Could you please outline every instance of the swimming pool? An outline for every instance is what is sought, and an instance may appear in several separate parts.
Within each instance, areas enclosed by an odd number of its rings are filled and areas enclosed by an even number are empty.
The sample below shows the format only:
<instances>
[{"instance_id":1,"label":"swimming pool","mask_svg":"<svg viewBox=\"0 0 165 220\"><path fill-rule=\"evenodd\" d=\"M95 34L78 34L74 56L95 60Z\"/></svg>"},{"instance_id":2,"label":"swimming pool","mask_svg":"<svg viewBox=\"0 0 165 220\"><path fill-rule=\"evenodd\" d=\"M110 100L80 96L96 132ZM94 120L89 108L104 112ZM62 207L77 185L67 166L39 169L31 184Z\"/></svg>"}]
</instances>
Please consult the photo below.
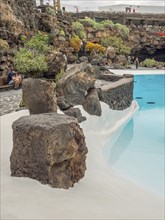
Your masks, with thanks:
<instances>
[{"instance_id":1,"label":"swimming pool","mask_svg":"<svg viewBox=\"0 0 165 220\"><path fill-rule=\"evenodd\" d=\"M164 123L165 119L165 99L164 95L165 91L165 75L134 75L134 99L138 102L139 106L139 110L129 122L116 134L109 138L105 145L104 152L106 158L108 162L114 170L123 176L147 189L157 193L162 196L164 195L164 164L165 166L164 157L164 150L165 136L164 138L165 127Z\"/></svg>"}]
</instances>

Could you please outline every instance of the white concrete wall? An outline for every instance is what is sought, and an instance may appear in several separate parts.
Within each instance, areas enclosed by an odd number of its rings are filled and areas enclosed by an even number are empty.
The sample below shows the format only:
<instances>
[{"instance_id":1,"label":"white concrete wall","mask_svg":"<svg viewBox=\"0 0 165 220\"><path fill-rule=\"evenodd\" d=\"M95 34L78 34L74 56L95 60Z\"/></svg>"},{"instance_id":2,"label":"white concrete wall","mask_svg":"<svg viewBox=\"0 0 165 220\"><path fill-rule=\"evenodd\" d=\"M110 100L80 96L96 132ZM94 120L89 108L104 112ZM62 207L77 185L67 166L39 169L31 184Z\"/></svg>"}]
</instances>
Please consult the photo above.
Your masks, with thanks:
<instances>
[{"instance_id":1,"label":"white concrete wall","mask_svg":"<svg viewBox=\"0 0 165 220\"><path fill-rule=\"evenodd\" d=\"M122 5L115 5L103 6L98 8L100 12L101 11L110 11L114 12L112 11L119 12L125 12L125 8L131 6L132 11L132 13L134 8L135 10L135 12L140 13L165 13L165 8L162 6L150 6L134 5L124 5L120 4Z\"/></svg>"}]
</instances>

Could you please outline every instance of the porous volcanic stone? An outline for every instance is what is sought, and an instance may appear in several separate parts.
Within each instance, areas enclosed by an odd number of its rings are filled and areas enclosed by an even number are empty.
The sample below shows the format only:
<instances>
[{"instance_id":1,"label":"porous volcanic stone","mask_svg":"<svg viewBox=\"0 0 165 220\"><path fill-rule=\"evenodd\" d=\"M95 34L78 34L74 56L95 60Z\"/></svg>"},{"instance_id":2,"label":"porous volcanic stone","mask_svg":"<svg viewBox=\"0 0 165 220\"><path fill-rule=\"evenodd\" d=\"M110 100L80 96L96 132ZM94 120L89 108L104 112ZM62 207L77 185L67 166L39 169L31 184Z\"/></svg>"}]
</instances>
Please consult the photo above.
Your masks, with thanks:
<instances>
[{"instance_id":1,"label":"porous volcanic stone","mask_svg":"<svg viewBox=\"0 0 165 220\"><path fill-rule=\"evenodd\" d=\"M29 109L31 115L32 114L36 114L53 112L57 112L57 106L55 88L55 84L49 81L48 81L41 79L37 79L29 78L23 80L23 84L22 88L23 94L23 99L27 108Z\"/></svg>"},{"instance_id":2,"label":"porous volcanic stone","mask_svg":"<svg viewBox=\"0 0 165 220\"><path fill-rule=\"evenodd\" d=\"M86 159L87 149L84 135L82 130L79 126L76 119L65 115L53 113L48 113L44 114L26 116L22 117L15 121L12 126L13 130L13 148L10 159L11 164L11 175L19 177L29 177L37 180L44 184L48 184L54 187L67 189L74 186L74 183L78 182L84 175L86 168Z\"/></svg>"}]
</instances>

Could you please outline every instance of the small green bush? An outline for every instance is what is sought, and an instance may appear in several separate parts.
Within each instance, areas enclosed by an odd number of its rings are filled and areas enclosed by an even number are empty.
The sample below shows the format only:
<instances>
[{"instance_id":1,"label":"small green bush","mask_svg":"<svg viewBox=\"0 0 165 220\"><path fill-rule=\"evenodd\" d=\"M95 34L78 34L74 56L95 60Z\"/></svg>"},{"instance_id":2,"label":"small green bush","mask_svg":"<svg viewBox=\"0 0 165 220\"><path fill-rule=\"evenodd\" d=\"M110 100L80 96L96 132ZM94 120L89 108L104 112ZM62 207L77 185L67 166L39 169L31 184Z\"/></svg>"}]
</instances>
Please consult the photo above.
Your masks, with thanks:
<instances>
[{"instance_id":1,"label":"small green bush","mask_svg":"<svg viewBox=\"0 0 165 220\"><path fill-rule=\"evenodd\" d=\"M79 19L79 21L83 24L87 23L88 24L93 27L95 26L97 22L92 19L88 17L87 17L83 19Z\"/></svg>"},{"instance_id":2,"label":"small green bush","mask_svg":"<svg viewBox=\"0 0 165 220\"><path fill-rule=\"evenodd\" d=\"M123 37L125 38L129 36L129 28L127 26L117 23L116 22L115 26L117 29L121 31L122 38Z\"/></svg>"},{"instance_id":3,"label":"small green bush","mask_svg":"<svg viewBox=\"0 0 165 220\"><path fill-rule=\"evenodd\" d=\"M37 52L41 53L45 53L47 52L49 48L48 47L49 40L49 36L45 33L38 32L38 34L32 37L29 41L25 43L25 47L28 49L31 49L36 51Z\"/></svg>"},{"instance_id":4,"label":"small green bush","mask_svg":"<svg viewBox=\"0 0 165 220\"><path fill-rule=\"evenodd\" d=\"M23 36L23 40L25 40L24 48L21 48L19 52L18 50L15 55L14 62L16 68L20 74L24 74L25 77L29 77L27 76L34 77L42 77L44 72L48 71L48 67L46 59L46 53L48 52L49 48L48 44L49 42L49 36L45 33L39 32L29 40L27 39Z\"/></svg>"},{"instance_id":5,"label":"small green bush","mask_svg":"<svg viewBox=\"0 0 165 220\"><path fill-rule=\"evenodd\" d=\"M86 34L84 30L84 26L79 22L77 21L72 23L72 27L76 34L80 39L84 39L86 36Z\"/></svg>"},{"instance_id":6,"label":"small green bush","mask_svg":"<svg viewBox=\"0 0 165 220\"><path fill-rule=\"evenodd\" d=\"M101 24L105 27L114 26L114 25L113 21L109 20L104 20L99 23Z\"/></svg>"},{"instance_id":7,"label":"small green bush","mask_svg":"<svg viewBox=\"0 0 165 220\"><path fill-rule=\"evenodd\" d=\"M59 35L65 37L65 33L63 29L61 29Z\"/></svg>"},{"instance_id":8,"label":"small green bush","mask_svg":"<svg viewBox=\"0 0 165 220\"><path fill-rule=\"evenodd\" d=\"M81 23L85 25L86 24L90 25L92 27L96 30L104 30L106 26L107 27L112 26L114 25L112 21L111 20L107 20L99 22L97 22L94 20L90 18L87 17L83 19L78 20L81 22Z\"/></svg>"},{"instance_id":9,"label":"small green bush","mask_svg":"<svg viewBox=\"0 0 165 220\"><path fill-rule=\"evenodd\" d=\"M140 63L140 66L145 67L151 68L161 66L163 67L165 64L165 63L156 61L153 59L145 59L144 61Z\"/></svg>"},{"instance_id":10,"label":"small green bush","mask_svg":"<svg viewBox=\"0 0 165 220\"><path fill-rule=\"evenodd\" d=\"M26 43L28 40L27 36L25 35L21 35L20 38L23 43Z\"/></svg>"},{"instance_id":11,"label":"small green bush","mask_svg":"<svg viewBox=\"0 0 165 220\"><path fill-rule=\"evenodd\" d=\"M25 77L31 75L31 77L38 77L42 75L42 73L47 71L48 69L47 63L46 60L46 56L43 54L37 54L33 52L33 51L26 48L22 48L21 50L16 53L14 61L14 64L16 68L20 74L24 74Z\"/></svg>"},{"instance_id":12,"label":"small green bush","mask_svg":"<svg viewBox=\"0 0 165 220\"><path fill-rule=\"evenodd\" d=\"M9 45L7 41L0 38L0 49L7 50L9 49Z\"/></svg>"},{"instance_id":13,"label":"small green bush","mask_svg":"<svg viewBox=\"0 0 165 220\"><path fill-rule=\"evenodd\" d=\"M124 42L121 37L111 36L110 37L106 37L101 40L101 44L105 47L111 46L115 48L116 48L117 55L118 54L126 55L130 54L131 48L127 46L124 45Z\"/></svg>"}]
</instances>

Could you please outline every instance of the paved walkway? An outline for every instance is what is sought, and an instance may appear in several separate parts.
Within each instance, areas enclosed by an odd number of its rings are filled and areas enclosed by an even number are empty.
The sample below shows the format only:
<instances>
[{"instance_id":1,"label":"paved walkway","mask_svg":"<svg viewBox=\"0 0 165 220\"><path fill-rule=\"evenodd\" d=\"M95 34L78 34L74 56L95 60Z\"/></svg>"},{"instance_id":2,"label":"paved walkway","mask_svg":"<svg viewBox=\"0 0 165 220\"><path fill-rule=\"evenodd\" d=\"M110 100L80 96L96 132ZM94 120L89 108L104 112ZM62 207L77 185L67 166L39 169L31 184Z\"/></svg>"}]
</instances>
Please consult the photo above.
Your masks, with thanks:
<instances>
[{"instance_id":1,"label":"paved walkway","mask_svg":"<svg viewBox=\"0 0 165 220\"><path fill-rule=\"evenodd\" d=\"M22 89L18 89L20 90L12 90L0 92L0 115L4 115L12 112L18 109L19 108L19 104L22 98Z\"/></svg>"}]
</instances>

